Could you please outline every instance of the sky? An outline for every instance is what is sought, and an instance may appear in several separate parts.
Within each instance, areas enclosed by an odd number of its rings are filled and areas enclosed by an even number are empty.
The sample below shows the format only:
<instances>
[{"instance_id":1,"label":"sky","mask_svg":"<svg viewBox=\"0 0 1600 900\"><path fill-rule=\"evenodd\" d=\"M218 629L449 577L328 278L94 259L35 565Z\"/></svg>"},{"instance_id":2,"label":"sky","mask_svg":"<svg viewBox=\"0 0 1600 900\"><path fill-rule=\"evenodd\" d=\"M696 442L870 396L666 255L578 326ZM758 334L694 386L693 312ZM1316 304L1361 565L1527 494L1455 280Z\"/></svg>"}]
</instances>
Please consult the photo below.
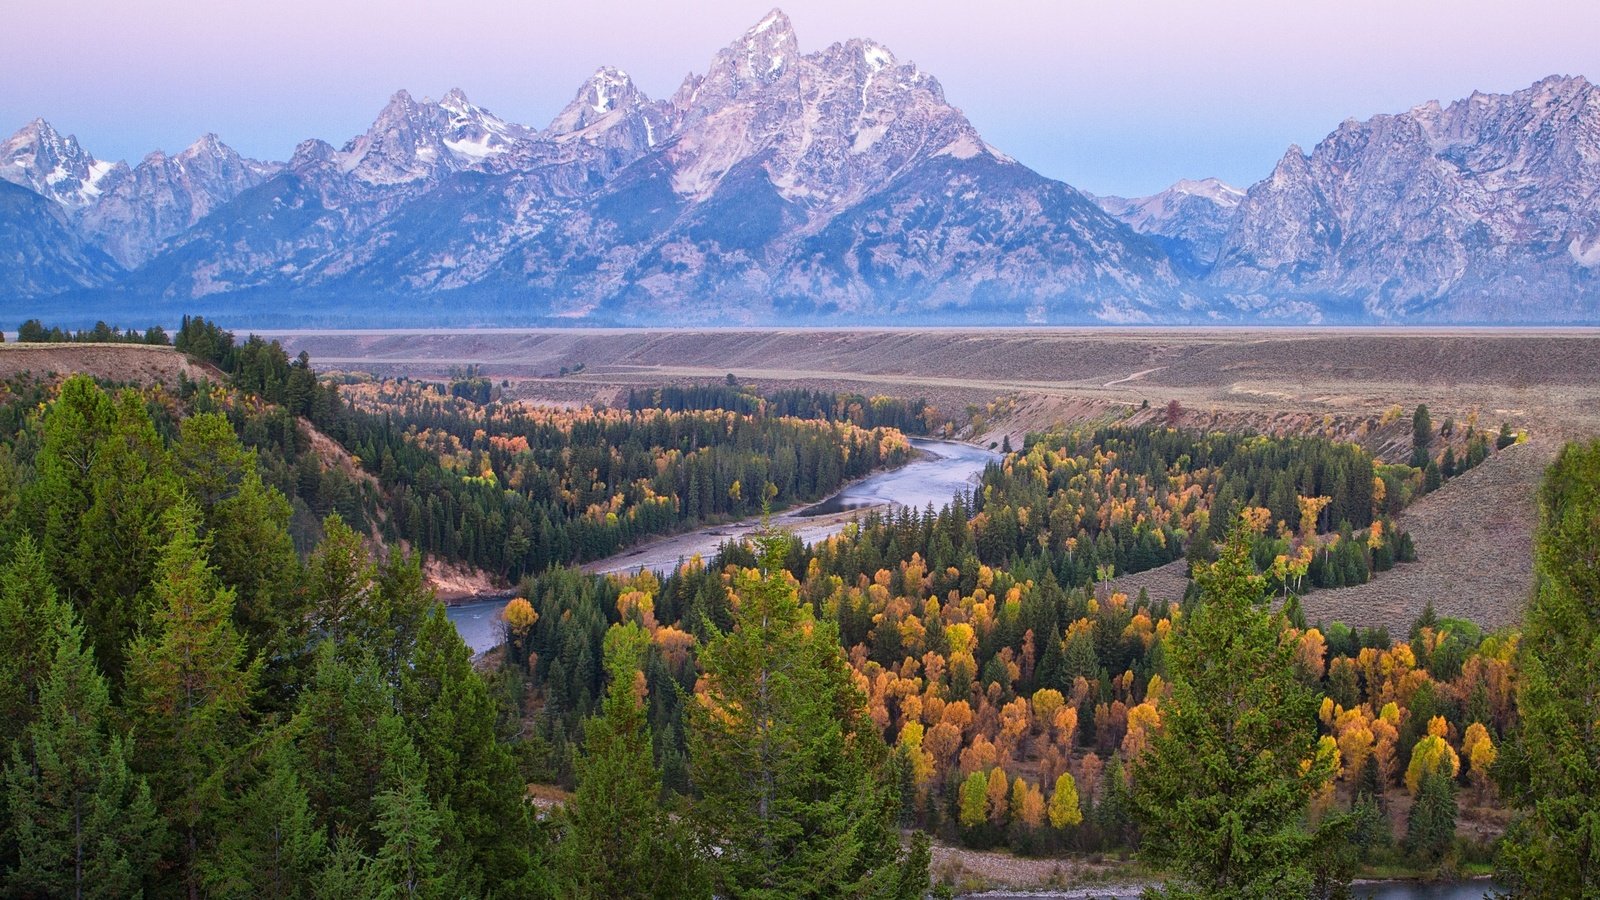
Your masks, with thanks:
<instances>
[{"instance_id":1,"label":"sky","mask_svg":"<svg viewBox=\"0 0 1600 900\"><path fill-rule=\"evenodd\" d=\"M1592 0L1453 0L1218 0L1214 2L1154 0L793 0L784 4L805 53L854 37L873 38L933 75L989 142L1034 169L1089 191L1133 196L1152 193L1180 178L1215 176L1244 187L1267 175L1291 143L1309 148L1344 120L1403 110L1428 100L1516 90L1552 73L1600 78L1600 4ZM773 0L615 3L538 0L204 0L56 0L13 5L0 30L0 135L42 115L101 159L136 161L155 148L175 153L209 130L250 157L285 160L300 140L317 136L337 145L365 129L396 88L437 98L454 86L503 118L543 127L596 67L611 64L628 71L650 97L663 97L766 14Z\"/></svg>"}]
</instances>

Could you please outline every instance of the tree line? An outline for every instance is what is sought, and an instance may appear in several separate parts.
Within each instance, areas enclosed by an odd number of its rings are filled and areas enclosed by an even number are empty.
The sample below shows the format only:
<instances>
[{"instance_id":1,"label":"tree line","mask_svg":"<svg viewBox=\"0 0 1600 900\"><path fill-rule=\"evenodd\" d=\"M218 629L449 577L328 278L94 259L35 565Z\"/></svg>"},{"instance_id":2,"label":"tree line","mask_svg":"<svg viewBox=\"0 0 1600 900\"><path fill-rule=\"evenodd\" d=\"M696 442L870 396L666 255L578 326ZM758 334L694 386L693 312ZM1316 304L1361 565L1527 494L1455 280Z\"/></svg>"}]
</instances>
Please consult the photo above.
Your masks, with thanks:
<instances>
[{"instance_id":1,"label":"tree line","mask_svg":"<svg viewBox=\"0 0 1600 900\"><path fill-rule=\"evenodd\" d=\"M15 339L24 343L120 343L169 346L171 341L166 331L159 325L152 326L141 332L130 328L126 331L100 320L91 328L75 332L55 326L47 327L38 319L30 319L20 324ZM4 340L3 334L0 334L0 341Z\"/></svg>"},{"instance_id":2,"label":"tree line","mask_svg":"<svg viewBox=\"0 0 1600 900\"><path fill-rule=\"evenodd\" d=\"M625 406L630 410L664 409L678 411L720 409L743 413L851 423L862 428L890 427L908 434L928 434L944 423L937 411L923 399L908 400L879 395L868 397L860 394L832 392L802 388L783 389L761 393L754 386L742 385L730 377L726 384L700 384L629 390Z\"/></svg>"}]
</instances>

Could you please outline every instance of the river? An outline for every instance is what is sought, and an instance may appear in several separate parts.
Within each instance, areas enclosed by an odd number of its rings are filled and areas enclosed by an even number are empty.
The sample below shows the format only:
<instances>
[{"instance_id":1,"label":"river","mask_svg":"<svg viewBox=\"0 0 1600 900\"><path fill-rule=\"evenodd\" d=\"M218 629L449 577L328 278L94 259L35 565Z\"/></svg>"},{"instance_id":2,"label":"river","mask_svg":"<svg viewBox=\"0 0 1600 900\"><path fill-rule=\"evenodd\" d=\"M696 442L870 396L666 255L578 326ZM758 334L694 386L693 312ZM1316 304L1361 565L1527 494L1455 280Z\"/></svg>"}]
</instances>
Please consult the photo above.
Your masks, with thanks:
<instances>
[{"instance_id":1,"label":"river","mask_svg":"<svg viewBox=\"0 0 1600 900\"><path fill-rule=\"evenodd\" d=\"M861 479L815 505L773 516L773 524L791 531L810 544L838 532L867 509L906 506L921 510L931 503L936 509L949 502L957 492L971 489L989 462L1000 460L1000 454L970 444L921 438L909 439L920 457L905 465ZM724 541L750 533L760 522L753 519L695 530L654 540L616 555L584 565L584 570L595 573L623 573L648 568L664 572L696 554L708 559ZM502 641L499 614L509 598L501 595L452 606L447 611L462 637L475 653L491 649Z\"/></svg>"}]
</instances>

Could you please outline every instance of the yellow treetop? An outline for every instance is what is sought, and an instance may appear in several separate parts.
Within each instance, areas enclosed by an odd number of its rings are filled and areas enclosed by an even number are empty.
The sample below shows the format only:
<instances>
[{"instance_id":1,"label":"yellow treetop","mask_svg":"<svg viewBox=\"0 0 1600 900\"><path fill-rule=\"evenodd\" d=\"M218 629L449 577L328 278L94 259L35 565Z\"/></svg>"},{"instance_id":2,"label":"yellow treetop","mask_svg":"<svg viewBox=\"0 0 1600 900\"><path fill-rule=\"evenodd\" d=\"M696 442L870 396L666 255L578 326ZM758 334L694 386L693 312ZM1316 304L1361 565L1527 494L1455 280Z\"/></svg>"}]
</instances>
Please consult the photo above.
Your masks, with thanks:
<instances>
[{"instance_id":1,"label":"yellow treetop","mask_svg":"<svg viewBox=\"0 0 1600 900\"><path fill-rule=\"evenodd\" d=\"M1080 824L1083 820L1077 788L1071 773L1063 773L1057 778L1048 808L1048 817L1053 828L1062 829Z\"/></svg>"},{"instance_id":2,"label":"yellow treetop","mask_svg":"<svg viewBox=\"0 0 1600 900\"><path fill-rule=\"evenodd\" d=\"M1460 762L1458 755L1441 736L1430 734L1419 741L1413 750L1411 760L1405 775L1405 785L1414 796L1419 789L1421 780L1426 774L1437 771L1445 772L1449 777L1454 778L1459 774Z\"/></svg>"}]
</instances>

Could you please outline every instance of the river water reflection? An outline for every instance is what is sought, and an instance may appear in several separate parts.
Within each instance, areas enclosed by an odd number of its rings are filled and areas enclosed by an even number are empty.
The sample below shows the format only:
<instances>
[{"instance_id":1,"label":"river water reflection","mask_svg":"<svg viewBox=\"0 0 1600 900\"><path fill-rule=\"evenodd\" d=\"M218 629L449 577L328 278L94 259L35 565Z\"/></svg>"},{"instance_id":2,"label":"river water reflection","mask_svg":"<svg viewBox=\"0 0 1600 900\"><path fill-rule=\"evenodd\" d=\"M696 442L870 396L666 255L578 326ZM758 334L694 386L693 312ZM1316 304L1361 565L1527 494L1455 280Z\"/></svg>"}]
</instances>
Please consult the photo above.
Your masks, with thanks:
<instances>
[{"instance_id":1,"label":"river water reflection","mask_svg":"<svg viewBox=\"0 0 1600 900\"><path fill-rule=\"evenodd\" d=\"M832 497L798 513L803 518L885 504L921 509L931 504L937 509L948 503L957 492L972 489L976 479L988 464L1001 458L999 454L970 444L913 438L911 444L926 456L901 467L865 479L840 491Z\"/></svg>"},{"instance_id":2,"label":"river water reflection","mask_svg":"<svg viewBox=\"0 0 1600 900\"><path fill-rule=\"evenodd\" d=\"M841 530L848 521L818 520L833 513L884 505L906 506L921 510L931 503L936 509L949 502L958 491L971 490L987 464L1000 459L1000 454L965 443L916 438L910 441L924 456L899 468L865 478L814 506L775 517L775 523L796 533L803 540L811 544ZM696 554L709 558L725 540L750 532L755 522L713 526L667 538L585 566L591 572L627 572L646 567L663 571ZM504 639L499 616L508 598L498 596L449 607L448 613L463 638L475 653L491 649Z\"/></svg>"}]
</instances>

